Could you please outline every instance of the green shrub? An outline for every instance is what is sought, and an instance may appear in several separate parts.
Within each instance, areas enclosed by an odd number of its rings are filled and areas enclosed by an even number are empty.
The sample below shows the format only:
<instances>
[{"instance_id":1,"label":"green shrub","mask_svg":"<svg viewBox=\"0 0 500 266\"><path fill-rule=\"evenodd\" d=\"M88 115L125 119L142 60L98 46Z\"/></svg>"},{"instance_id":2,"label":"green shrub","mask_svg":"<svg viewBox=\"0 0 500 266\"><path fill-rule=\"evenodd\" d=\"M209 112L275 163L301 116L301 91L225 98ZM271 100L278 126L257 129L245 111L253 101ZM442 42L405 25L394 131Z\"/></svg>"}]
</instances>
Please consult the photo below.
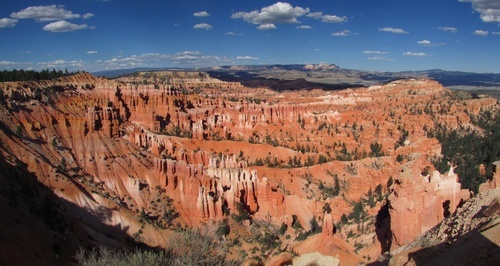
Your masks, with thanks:
<instances>
[{"instance_id":1,"label":"green shrub","mask_svg":"<svg viewBox=\"0 0 500 266\"><path fill-rule=\"evenodd\" d=\"M209 266L228 265L239 265L240 263L233 261L226 260L224 250L214 238L204 234L199 231L188 230L174 234L169 240L166 250L162 251L142 250L129 251L121 250L115 250L103 247L89 251L80 248L74 257L80 265L87 266L119 266L126 265L137 266L170 265L174 266L195 265Z\"/></svg>"},{"instance_id":2,"label":"green shrub","mask_svg":"<svg viewBox=\"0 0 500 266\"><path fill-rule=\"evenodd\" d=\"M321 233L322 229L322 228L318 223L315 217L313 215L313 217L310 221L310 228L311 226L310 233L312 234L316 234Z\"/></svg>"},{"instance_id":3,"label":"green shrub","mask_svg":"<svg viewBox=\"0 0 500 266\"><path fill-rule=\"evenodd\" d=\"M288 226L283 222L279 229L279 231L278 231L280 235L284 235L286 232L288 228Z\"/></svg>"},{"instance_id":4,"label":"green shrub","mask_svg":"<svg viewBox=\"0 0 500 266\"><path fill-rule=\"evenodd\" d=\"M240 202L236 202L235 207L236 211L237 212L232 215L233 219L237 222L240 222L246 220L250 220L250 215L247 206Z\"/></svg>"},{"instance_id":5,"label":"green shrub","mask_svg":"<svg viewBox=\"0 0 500 266\"><path fill-rule=\"evenodd\" d=\"M299 230L299 229L303 229L303 228L299 221L298 222L298 218L295 214L293 215L292 216L292 228Z\"/></svg>"}]
</instances>

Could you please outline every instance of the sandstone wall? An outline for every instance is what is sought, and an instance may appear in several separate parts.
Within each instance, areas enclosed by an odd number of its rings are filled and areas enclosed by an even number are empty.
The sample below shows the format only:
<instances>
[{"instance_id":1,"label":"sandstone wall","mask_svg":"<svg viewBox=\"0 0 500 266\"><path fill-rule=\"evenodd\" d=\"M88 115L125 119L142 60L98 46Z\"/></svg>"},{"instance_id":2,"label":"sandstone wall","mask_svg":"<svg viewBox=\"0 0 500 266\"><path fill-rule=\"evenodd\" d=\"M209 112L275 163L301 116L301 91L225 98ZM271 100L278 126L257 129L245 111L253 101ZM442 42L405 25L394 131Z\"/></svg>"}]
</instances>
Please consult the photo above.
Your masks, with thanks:
<instances>
[{"instance_id":1,"label":"sandstone wall","mask_svg":"<svg viewBox=\"0 0 500 266\"><path fill-rule=\"evenodd\" d=\"M390 227L393 238L391 250L410 243L418 236L435 226L445 218L453 213L456 209L464 200L468 199L470 195L468 190L463 190L458 182L458 177L451 169L448 173L442 174L436 171L429 175L423 177L420 173L421 169L415 165L407 165L404 166L403 171L396 180L392 187L393 191L388 199L390 203L390 210L389 208L391 222Z\"/></svg>"}]
</instances>

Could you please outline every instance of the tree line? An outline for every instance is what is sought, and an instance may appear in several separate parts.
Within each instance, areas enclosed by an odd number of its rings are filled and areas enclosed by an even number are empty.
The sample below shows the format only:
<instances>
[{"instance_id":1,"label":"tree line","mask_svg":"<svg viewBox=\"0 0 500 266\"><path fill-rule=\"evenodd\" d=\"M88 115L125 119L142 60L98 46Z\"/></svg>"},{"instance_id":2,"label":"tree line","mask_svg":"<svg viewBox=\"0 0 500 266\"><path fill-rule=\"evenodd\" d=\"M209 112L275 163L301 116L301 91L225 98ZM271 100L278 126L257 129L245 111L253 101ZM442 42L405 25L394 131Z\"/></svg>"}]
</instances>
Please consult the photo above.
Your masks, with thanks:
<instances>
[{"instance_id":1,"label":"tree line","mask_svg":"<svg viewBox=\"0 0 500 266\"><path fill-rule=\"evenodd\" d=\"M81 71L73 72L69 72L66 68L64 71L59 69L59 70L54 69L50 70L48 69L38 71L34 70L26 70L20 69L6 70L0 71L0 82L15 81L30 81L45 80L49 80L56 79L61 77L73 75Z\"/></svg>"},{"instance_id":2,"label":"tree line","mask_svg":"<svg viewBox=\"0 0 500 266\"><path fill-rule=\"evenodd\" d=\"M449 162L456 167L455 171L459 176L462 187L477 192L480 184L493 177L492 166L493 162L500 160L500 114L495 112L485 111L476 116L471 116L471 122L481 130L461 130L459 129L451 130L442 125L437 125L436 129L431 132L427 132L428 136L437 138L442 145L443 158L436 158L433 162L434 166L442 173L448 171L450 167ZM481 172L478 167L483 164L485 172Z\"/></svg>"}]
</instances>

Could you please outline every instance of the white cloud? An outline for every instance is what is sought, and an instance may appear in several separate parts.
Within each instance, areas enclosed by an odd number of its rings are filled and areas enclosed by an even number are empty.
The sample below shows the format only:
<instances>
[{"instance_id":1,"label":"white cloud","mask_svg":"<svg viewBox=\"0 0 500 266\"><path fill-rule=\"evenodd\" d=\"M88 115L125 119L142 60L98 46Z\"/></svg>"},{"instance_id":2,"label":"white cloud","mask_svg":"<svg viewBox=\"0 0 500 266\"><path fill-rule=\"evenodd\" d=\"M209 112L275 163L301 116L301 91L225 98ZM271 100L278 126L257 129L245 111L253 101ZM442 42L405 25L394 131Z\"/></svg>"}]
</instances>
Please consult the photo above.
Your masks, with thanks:
<instances>
[{"instance_id":1,"label":"white cloud","mask_svg":"<svg viewBox=\"0 0 500 266\"><path fill-rule=\"evenodd\" d=\"M312 27L307 25L301 25L296 27L298 29L312 29Z\"/></svg>"},{"instance_id":2,"label":"white cloud","mask_svg":"<svg viewBox=\"0 0 500 266\"><path fill-rule=\"evenodd\" d=\"M451 32L454 33L458 31L458 29L454 27L450 27L446 26L447 27L438 27L439 30L447 32Z\"/></svg>"},{"instance_id":3,"label":"white cloud","mask_svg":"<svg viewBox=\"0 0 500 266\"><path fill-rule=\"evenodd\" d=\"M335 15L331 15L325 14L324 16L322 12L312 12L306 15L309 17L319 20L320 18L322 22L329 23L339 23L343 22L347 20L347 17L339 17Z\"/></svg>"},{"instance_id":4,"label":"white cloud","mask_svg":"<svg viewBox=\"0 0 500 266\"><path fill-rule=\"evenodd\" d=\"M373 57L369 57L366 59L371 60L386 61L394 61L394 59L385 57L383 56L375 56Z\"/></svg>"},{"instance_id":5,"label":"white cloud","mask_svg":"<svg viewBox=\"0 0 500 266\"><path fill-rule=\"evenodd\" d=\"M201 24L197 24L192 27L195 29L200 29L211 30L212 28L213 27L209 24L205 23L199 23Z\"/></svg>"},{"instance_id":6,"label":"white cloud","mask_svg":"<svg viewBox=\"0 0 500 266\"><path fill-rule=\"evenodd\" d=\"M8 66L13 65L16 63L11 61L7 61L3 60L5 61L0 61L0 66Z\"/></svg>"},{"instance_id":7,"label":"white cloud","mask_svg":"<svg viewBox=\"0 0 500 266\"><path fill-rule=\"evenodd\" d=\"M81 24L81 25L70 23L64 20L59 20L61 21L53 22L48 24L43 27L43 30L53 32L68 32L87 28L88 26L85 24Z\"/></svg>"},{"instance_id":8,"label":"white cloud","mask_svg":"<svg viewBox=\"0 0 500 266\"><path fill-rule=\"evenodd\" d=\"M402 54L406 56L422 57L428 56L428 54L420 52L406 52Z\"/></svg>"},{"instance_id":9,"label":"white cloud","mask_svg":"<svg viewBox=\"0 0 500 266\"><path fill-rule=\"evenodd\" d=\"M64 60L54 60L56 61L48 62L55 65L65 64L67 62Z\"/></svg>"},{"instance_id":10,"label":"white cloud","mask_svg":"<svg viewBox=\"0 0 500 266\"><path fill-rule=\"evenodd\" d=\"M260 58L249 56L237 56L236 59L241 60L256 60Z\"/></svg>"},{"instance_id":11,"label":"white cloud","mask_svg":"<svg viewBox=\"0 0 500 266\"><path fill-rule=\"evenodd\" d=\"M257 29L260 30L265 30L276 29L276 26L273 24L262 24L258 26Z\"/></svg>"},{"instance_id":12,"label":"white cloud","mask_svg":"<svg viewBox=\"0 0 500 266\"><path fill-rule=\"evenodd\" d=\"M54 68L58 69L65 68L69 68L74 69L81 68L84 66L84 62L80 60L76 60L68 61L61 59L57 60L44 62L40 62L36 63L38 69Z\"/></svg>"},{"instance_id":13,"label":"white cloud","mask_svg":"<svg viewBox=\"0 0 500 266\"><path fill-rule=\"evenodd\" d=\"M458 0L461 2L468 2L472 3L472 6L474 10L480 13L480 17L483 22L487 22L500 23L500 1L496 0Z\"/></svg>"},{"instance_id":14,"label":"white cloud","mask_svg":"<svg viewBox=\"0 0 500 266\"><path fill-rule=\"evenodd\" d=\"M307 17L310 17L316 19L321 19L323 15L323 13L321 12L312 12L308 14L307 13Z\"/></svg>"},{"instance_id":15,"label":"white cloud","mask_svg":"<svg viewBox=\"0 0 500 266\"><path fill-rule=\"evenodd\" d=\"M37 21L52 21L59 20L80 18L82 16L78 14L73 14L72 11L66 10L65 11L64 6L60 5L51 5L47 6L34 6L28 7L18 12L11 13L11 17L17 19L33 19Z\"/></svg>"},{"instance_id":16,"label":"white cloud","mask_svg":"<svg viewBox=\"0 0 500 266\"><path fill-rule=\"evenodd\" d=\"M427 40L421 40L423 41L419 41L416 43L422 46L441 46L446 44L444 43L432 43L431 41Z\"/></svg>"},{"instance_id":17,"label":"white cloud","mask_svg":"<svg viewBox=\"0 0 500 266\"><path fill-rule=\"evenodd\" d=\"M482 36L486 36L490 33L488 31L480 30L476 30L472 33L475 35Z\"/></svg>"},{"instance_id":18,"label":"white cloud","mask_svg":"<svg viewBox=\"0 0 500 266\"><path fill-rule=\"evenodd\" d=\"M323 17L322 15L321 21L327 23L338 23L343 22L347 20L347 17L339 17L335 15L324 15Z\"/></svg>"},{"instance_id":19,"label":"white cloud","mask_svg":"<svg viewBox=\"0 0 500 266\"><path fill-rule=\"evenodd\" d=\"M205 11L199 11L201 12L197 12L193 13L193 16L198 17L207 17L211 15L207 12Z\"/></svg>"},{"instance_id":20,"label":"white cloud","mask_svg":"<svg viewBox=\"0 0 500 266\"><path fill-rule=\"evenodd\" d=\"M490 32L494 35L500 35L500 32Z\"/></svg>"},{"instance_id":21,"label":"white cloud","mask_svg":"<svg viewBox=\"0 0 500 266\"><path fill-rule=\"evenodd\" d=\"M361 53L368 54L373 54L380 55L387 54L390 52L380 51L376 51L366 50L368 51L364 51Z\"/></svg>"},{"instance_id":22,"label":"white cloud","mask_svg":"<svg viewBox=\"0 0 500 266\"><path fill-rule=\"evenodd\" d=\"M395 34L406 34L410 33L400 28L384 27L386 28L379 28L378 31L394 33Z\"/></svg>"},{"instance_id":23,"label":"white cloud","mask_svg":"<svg viewBox=\"0 0 500 266\"><path fill-rule=\"evenodd\" d=\"M423 41L418 41L417 43L424 46L430 46L431 44L432 43L428 40L421 40Z\"/></svg>"},{"instance_id":24,"label":"white cloud","mask_svg":"<svg viewBox=\"0 0 500 266\"><path fill-rule=\"evenodd\" d=\"M150 55L154 57L158 56L159 57L163 59L166 59L170 57L171 59L180 60L190 60L200 58L202 55L202 53L198 51L182 51L184 52L176 53L176 54L172 56L156 54L144 54L143 56L147 55L149 56Z\"/></svg>"},{"instance_id":25,"label":"white cloud","mask_svg":"<svg viewBox=\"0 0 500 266\"><path fill-rule=\"evenodd\" d=\"M176 65L193 67L210 66L216 65L222 62L228 61L226 59L210 55L204 55L198 51L184 51L174 54L147 53L140 55L134 55L126 57L122 57L120 56L94 63L91 67L97 67L103 69L113 69L137 67L154 67L152 66L161 67L166 65ZM97 63L97 66L94 64Z\"/></svg>"},{"instance_id":26,"label":"white cloud","mask_svg":"<svg viewBox=\"0 0 500 266\"><path fill-rule=\"evenodd\" d=\"M88 54L97 54L98 52L99 51L91 50L86 52Z\"/></svg>"},{"instance_id":27,"label":"white cloud","mask_svg":"<svg viewBox=\"0 0 500 266\"><path fill-rule=\"evenodd\" d=\"M229 62L233 62L234 58L231 59L212 55L205 55L198 51L185 51L173 54L149 53L138 55L125 56L120 51L119 55L113 58L88 61L61 59L51 61L29 62L22 62L0 61L0 69L26 69L31 68L40 70L50 68L62 69L66 68L71 71L79 69L84 69L88 71L94 71L129 68L140 67L169 67L173 66L186 67L204 67L225 64L229 64Z\"/></svg>"},{"instance_id":28,"label":"white cloud","mask_svg":"<svg viewBox=\"0 0 500 266\"><path fill-rule=\"evenodd\" d=\"M227 32L226 35L237 36L243 36L243 34L235 32Z\"/></svg>"},{"instance_id":29,"label":"white cloud","mask_svg":"<svg viewBox=\"0 0 500 266\"><path fill-rule=\"evenodd\" d=\"M294 7L288 3L278 2L270 6L264 7L260 10L256 10L249 12L237 12L232 14L231 17L233 19L242 19L249 23L261 25L257 29L269 29L276 28L273 24L282 23L299 23L298 18L310 12L309 8L303 8L298 6Z\"/></svg>"},{"instance_id":30,"label":"white cloud","mask_svg":"<svg viewBox=\"0 0 500 266\"><path fill-rule=\"evenodd\" d=\"M84 65L84 62L79 60L68 61L60 59L59 60L51 61L31 62L20 62L4 61L0 61L0 66L9 69L15 69L13 68L22 69L38 69L38 70L50 68L62 69L64 68L75 69L82 69Z\"/></svg>"},{"instance_id":31,"label":"white cloud","mask_svg":"<svg viewBox=\"0 0 500 266\"><path fill-rule=\"evenodd\" d=\"M17 19L5 18L1 18L0 21L0 28L3 28L16 26L16 25L18 21Z\"/></svg>"},{"instance_id":32,"label":"white cloud","mask_svg":"<svg viewBox=\"0 0 500 266\"><path fill-rule=\"evenodd\" d=\"M82 16L83 18L84 19L88 19L94 16L95 15L91 13L87 13Z\"/></svg>"},{"instance_id":33,"label":"white cloud","mask_svg":"<svg viewBox=\"0 0 500 266\"><path fill-rule=\"evenodd\" d=\"M331 36L338 37L344 37L349 36L351 35L351 31L349 30L344 30L339 32L333 33L332 32Z\"/></svg>"}]
</instances>

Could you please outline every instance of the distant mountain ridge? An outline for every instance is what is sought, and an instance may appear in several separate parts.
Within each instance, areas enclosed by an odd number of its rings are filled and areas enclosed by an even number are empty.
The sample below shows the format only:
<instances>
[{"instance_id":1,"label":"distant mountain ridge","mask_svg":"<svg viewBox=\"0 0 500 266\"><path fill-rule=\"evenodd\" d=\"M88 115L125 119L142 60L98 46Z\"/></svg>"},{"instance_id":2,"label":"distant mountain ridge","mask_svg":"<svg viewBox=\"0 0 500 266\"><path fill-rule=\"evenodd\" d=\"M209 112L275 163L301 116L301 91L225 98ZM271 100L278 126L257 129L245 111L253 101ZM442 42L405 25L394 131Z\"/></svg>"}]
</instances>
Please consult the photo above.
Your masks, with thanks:
<instances>
[{"instance_id":1,"label":"distant mountain ridge","mask_svg":"<svg viewBox=\"0 0 500 266\"><path fill-rule=\"evenodd\" d=\"M389 82L393 80L408 78L426 78L435 80L446 86L455 86L496 87L500 88L500 73L481 73L454 71L450 71L438 69L434 69L419 71L383 72L346 69L340 67L334 64L276 64L272 65L231 65L206 68L144 68L124 69L94 72L93 75L106 77L110 78L117 77L141 71L177 70L181 71L200 71L209 73L212 77L220 79L224 81L238 81L243 83L248 86L257 85L266 85L266 83L288 83L292 81L295 83L300 83L299 87L304 88L312 87L337 88L367 86L379 83Z\"/></svg>"}]
</instances>

